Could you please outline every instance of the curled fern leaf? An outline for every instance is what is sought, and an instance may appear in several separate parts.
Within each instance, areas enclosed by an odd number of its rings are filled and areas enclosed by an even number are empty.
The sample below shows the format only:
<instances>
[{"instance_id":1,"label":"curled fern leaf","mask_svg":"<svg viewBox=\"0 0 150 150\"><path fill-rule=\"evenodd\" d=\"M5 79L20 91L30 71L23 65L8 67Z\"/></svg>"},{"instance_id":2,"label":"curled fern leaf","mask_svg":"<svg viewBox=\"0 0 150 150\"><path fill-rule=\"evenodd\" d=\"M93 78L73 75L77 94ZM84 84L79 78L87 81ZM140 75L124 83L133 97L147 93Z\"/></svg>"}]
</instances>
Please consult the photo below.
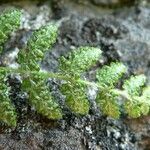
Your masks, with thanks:
<instances>
[{"instance_id":1,"label":"curled fern leaf","mask_svg":"<svg viewBox=\"0 0 150 150\"><path fill-rule=\"evenodd\" d=\"M89 106L89 102L85 93L86 86L82 84L78 83L67 83L69 82L66 83L61 86L61 90L62 92L66 97L66 104L71 111L77 115L84 115L88 114L90 105Z\"/></svg>"},{"instance_id":2,"label":"curled fern leaf","mask_svg":"<svg viewBox=\"0 0 150 150\"><path fill-rule=\"evenodd\" d=\"M23 90L27 92L29 95L29 103L33 106L35 107L36 111L40 114L41 114L49 119L60 119L62 118L62 114L61 110L59 106L54 100L50 94L49 90L45 83L45 80L40 74L36 73L32 73L31 75L23 80L22 86Z\"/></svg>"},{"instance_id":3,"label":"curled fern leaf","mask_svg":"<svg viewBox=\"0 0 150 150\"><path fill-rule=\"evenodd\" d=\"M142 91L142 87L143 87L146 81L146 79L145 75L140 75L136 76L132 76L129 80L126 80L123 86L124 90L125 90L130 94L128 95L135 96L139 96L141 91Z\"/></svg>"},{"instance_id":4,"label":"curled fern leaf","mask_svg":"<svg viewBox=\"0 0 150 150\"><path fill-rule=\"evenodd\" d=\"M6 123L7 125L12 126L16 126L16 122L17 122L16 120L17 116L15 112L15 109L9 98L9 89L7 85L6 84L7 73L6 71L1 69L0 72L0 121L2 121Z\"/></svg>"},{"instance_id":5,"label":"curled fern leaf","mask_svg":"<svg viewBox=\"0 0 150 150\"><path fill-rule=\"evenodd\" d=\"M126 71L127 70L124 64L120 63L111 63L110 66L105 66L101 69L98 69L96 76L98 81L98 84L102 86L109 87L113 87L115 83L119 82L118 81Z\"/></svg>"},{"instance_id":6,"label":"curled fern leaf","mask_svg":"<svg viewBox=\"0 0 150 150\"><path fill-rule=\"evenodd\" d=\"M5 11L0 17L0 54L2 50L2 45L5 43L8 38L9 35L14 31L19 28L21 20L21 12L18 10L7 10L9 11Z\"/></svg>"},{"instance_id":7,"label":"curled fern leaf","mask_svg":"<svg viewBox=\"0 0 150 150\"><path fill-rule=\"evenodd\" d=\"M21 50L18 55L18 62L23 70L32 70L39 71L40 69L38 62L42 60L44 56L44 54L50 47L51 49L52 44L54 44L56 40L57 36L58 29L56 25L50 24L40 28L39 30L35 31L29 40L27 44L27 45L26 49Z\"/></svg>"},{"instance_id":8,"label":"curled fern leaf","mask_svg":"<svg viewBox=\"0 0 150 150\"><path fill-rule=\"evenodd\" d=\"M79 75L82 73L83 73L89 69L89 68L97 62L100 57L102 52L101 51L100 49L92 47L81 47L77 49L76 49L71 53L69 54L68 58L62 57L60 61L60 69L63 73L67 73Z\"/></svg>"},{"instance_id":9,"label":"curled fern leaf","mask_svg":"<svg viewBox=\"0 0 150 150\"><path fill-rule=\"evenodd\" d=\"M97 96L96 101L98 106L103 113L104 114L110 117L115 118L119 118L120 114L119 106L116 100L117 100L117 99L116 95L114 95L111 93L107 92L107 93L103 91L100 91Z\"/></svg>"}]
</instances>

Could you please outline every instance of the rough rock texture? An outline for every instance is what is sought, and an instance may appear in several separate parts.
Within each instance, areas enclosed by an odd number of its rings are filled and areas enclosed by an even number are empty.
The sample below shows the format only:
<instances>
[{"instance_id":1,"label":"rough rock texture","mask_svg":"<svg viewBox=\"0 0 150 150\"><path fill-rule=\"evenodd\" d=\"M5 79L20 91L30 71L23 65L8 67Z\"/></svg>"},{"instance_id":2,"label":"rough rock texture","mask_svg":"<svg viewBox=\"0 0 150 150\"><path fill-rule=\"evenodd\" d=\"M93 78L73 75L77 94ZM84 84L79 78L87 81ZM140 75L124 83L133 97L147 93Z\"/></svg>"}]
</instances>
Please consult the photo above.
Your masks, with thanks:
<instances>
[{"instance_id":1,"label":"rough rock texture","mask_svg":"<svg viewBox=\"0 0 150 150\"><path fill-rule=\"evenodd\" d=\"M89 0L92 4L100 6L112 7L116 6L125 5L129 6L127 5L132 5L136 3L138 1L134 0L130 1L131 0ZM81 3L81 1L85 2L87 0L79 0Z\"/></svg>"},{"instance_id":2,"label":"rough rock texture","mask_svg":"<svg viewBox=\"0 0 150 150\"><path fill-rule=\"evenodd\" d=\"M23 8L23 14L22 25L19 31L13 34L5 46L5 53L1 58L2 65L8 64L11 65L16 65L14 57L20 48L21 49L26 43L27 39L31 34L32 30L36 29L50 21L57 21L60 25L60 32L57 41L52 50L47 53L41 65L42 68L51 71L57 71L58 63L58 58L62 55L66 55L67 52L72 50L72 48L84 45L96 46L101 48L104 56L98 65L108 64L113 61L119 60L128 65L129 69L128 75L133 74L145 73L148 77L148 81L150 84L150 8L141 4L134 6L132 1L132 7L126 8L119 8L114 10L110 9L103 9L93 5L90 3L82 3L65 0L54 0L50 3L49 1L43 2L31 1L13 2L1 5L0 10L14 6L15 7ZM89 115L84 117L76 117L66 110L66 115L61 121L50 121L37 114L34 109L29 106L24 95L20 90L20 84L18 76L11 76L8 81L12 87L11 96L19 115L17 128L13 129L8 128L3 125L0 128L0 149L9 150L13 149L18 150L87 150L85 149L94 150L150 150L150 118L149 116L137 119L128 119L124 116L119 120L114 120L104 117L98 112L91 97L92 106ZM59 91L57 81L52 80L49 83L52 88L54 96L63 104L64 98ZM107 3L111 4L119 1L115 1L91 0L93 4Z\"/></svg>"}]
</instances>

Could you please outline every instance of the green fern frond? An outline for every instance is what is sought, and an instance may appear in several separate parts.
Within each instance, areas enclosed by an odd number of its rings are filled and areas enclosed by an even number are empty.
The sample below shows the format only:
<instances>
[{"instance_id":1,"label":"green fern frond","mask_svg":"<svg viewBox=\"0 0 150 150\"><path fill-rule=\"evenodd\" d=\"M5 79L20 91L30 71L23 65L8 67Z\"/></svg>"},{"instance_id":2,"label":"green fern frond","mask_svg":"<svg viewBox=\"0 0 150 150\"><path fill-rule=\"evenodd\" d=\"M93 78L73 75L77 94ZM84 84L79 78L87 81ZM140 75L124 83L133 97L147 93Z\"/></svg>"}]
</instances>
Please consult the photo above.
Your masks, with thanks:
<instances>
[{"instance_id":1,"label":"green fern frond","mask_svg":"<svg viewBox=\"0 0 150 150\"><path fill-rule=\"evenodd\" d=\"M106 66L106 65L102 68L97 70L96 79L97 77L98 83L99 85L107 87L113 87L115 83L116 84L122 76L127 70L125 65L121 63L111 63L110 66Z\"/></svg>"},{"instance_id":2,"label":"green fern frond","mask_svg":"<svg viewBox=\"0 0 150 150\"><path fill-rule=\"evenodd\" d=\"M143 103L145 102L141 103L140 107L141 111L141 115L148 115L150 110L150 105L147 105L147 103Z\"/></svg>"},{"instance_id":3,"label":"green fern frond","mask_svg":"<svg viewBox=\"0 0 150 150\"><path fill-rule=\"evenodd\" d=\"M1 69L0 72L0 121L2 121L10 126L16 126L17 119L16 119L17 117L15 111L15 109L9 98L9 88L6 84L6 83L8 72L5 72L7 71Z\"/></svg>"},{"instance_id":4,"label":"green fern frond","mask_svg":"<svg viewBox=\"0 0 150 150\"><path fill-rule=\"evenodd\" d=\"M148 87L144 88L143 92L141 96L139 96L141 91L142 91L142 87L144 84L146 80L146 77L143 75L139 75L141 76L131 77L131 79L132 80L128 80L128 83L129 87L133 89L131 96L132 96L132 100L128 100L124 105L124 107L129 117L133 118L137 118L143 115L147 115L149 113L150 109L150 88ZM131 93L131 90L130 89L126 90L129 92L130 91ZM134 83L133 87L130 86L133 84L134 81ZM135 85L135 83L136 83L138 84ZM130 82L131 81L131 84ZM137 82L138 81L140 82ZM126 87L127 89L127 86Z\"/></svg>"},{"instance_id":5,"label":"green fern frond","mask_svg":"<svg viewBox=\"0 0 150 150\"><path fill-rule=\"evenodd\" d=\"M119 117L120 112L119 111L119 105L117 105L117 100L116 102L117 96L113 96L113 93L109 93L105 91L107 90L108 91L111 89L117 93L118 97L121 94L127 98L125 104L124 103L124 108L129 116L129 117L136 118L141 116L142 115L146 115L149 111L149 107L150 105L146 105L146 103L144 97L138 97L142 91L142 87L143 87L146 81L146 77L144 75L134 76L132 77L128 80L126 80L123 86L124 91L119 91L119 93L117 89L114 90L114 84L118 82L118 81L121 77L126 71L127 70L125 66L123 64L119 63L111 63L111 65L109 66L105 66L101 69L97 71L97 75L96 76L98 80L98 84L102 87L106 87L100 90L102 91L98 94L97 99L97 103L100 108L104 114L107 114L108 116L115 117ZM116 113L113 113L113 110L116 110ZM149 92L144 92L147 93Z\"/></svg>"},{"instance_id":6,"label":"green fern frond","mask_svg":"<svg viewBox=\"0 0 150 150\"><path fill-rule=\"evenodd\" d=\"M31 106L35 106L34 107L39 114L41 114L49 119L60 119L62 118L62 114L61 110L59 106L52 97L47 86L46 85L45 80L42 75L41 75L37 73L31 73L30 76L23 79L22 88L25 91L29 94L29 104L30 102Z\"/></svg>"},{"instance_id":7,"label":"green fern frond","mask_svg":"<svg viewBox=\"0 0 150 150\"><path fill-rule=\"evenodd\" d=\"M143 101L142 105L141 108L142 106L141 110L142 108L142 113L143 115L147 115L149 113L150 109L150 86L147 87L146 86L143 90L143 93L141 97L142 97Z\"/></svg>"},{"instance_id":8,"label":"green fern frond","mask_svg":"<svg viewBox=\"0 0 150 150\"><path fill-rule=\"evenodd\" d=\"M84 84L76 83L70 83L68 82L64 84L61 87L61 92L66 96L66 100L65 102L68 107L71 111L77 115L84 115L88 114L90 105L88 99L87 100L87 95L85 94L86 86Z\"/></svg>"},{"instance_id":9,"label":"green fern frond","mask_svg":"<svg viewBox=\"0 0 150 150\"><path fill-rule=\"evenodd\" d=\"M110 117L114 118L118 118L120 117L120 113L119 106L116 100L117 100L117 96L113 94L108 92L101 91L99 92L98 93L96 100L97 104L100 109L101 112L102 110L102 113Z\"/></svg>"},{"instance_id":10,"label":"green fern frond","mask_svg":"<svg viewBox=\"0 0 150 150\"><path fill-rule=\"evenodd\" d=\"M14 31L19 28L21 21L21 11L17 10L8 10L6 11L0 15L0 53L1 53L3 48L2 47L4 43L5 43L8 38L9 35Z\"/></svg>"},{"instance_id":11,"label":"green fern frond","mask_svg":"<svg viewBox=\"0 0 150 150\"><path fill-rule=\"evenodd\" d=\"M117 98L118 94L110 92L112 88L113 90L116 83L117 83L122 76L127 70L126 66L124 64L116 62L115 64L114 62L110 64L110 66L105 65L105 66L100 69L98 69L96 73L96 77L98 81L98 84L101 88L98 93L96 100L98 106L103 113L104 114L110 117L115 118L119 118L120 114L119 106L117 100ZM116 89L115 91L117 91Z\"/></svg>"},{"instance_id":12,"label":"green fern frond","mask_svg":"<svg viewBox=\"0 0 150 150\"><path fill-rule=\"evenodd\" d=\"M51 48L51 47L56 41L58 30L57 26L53 24L49 24L45 26L40 28L39 30L35 31L31 37L30 38L27 44L27 47L19 52L18 57L18 63L20 64L20 68L22 68L24 70L33 70L38 71L40 70L40 66L39 66L38 62L42 60L44 56L44 54L47 50Z\"/></svg>"},{"instance_id":13,"label":"green fern frond","mask_svg":"<svg viewBox=\"0 0 150 150\"><path fill-rule=\"evenodd\" d=\"M141 116L141 113L139 105L133 102L129 101L128 101L124 104L124 108L129 117L133 118L137 118Z\"/></svg>"},{"instance_id":14,"label":"green fern frond","mask_svg":"<svg viewBox=\"0 0 150 150\"><path fill-rule=\"evenodd\" d=\"M60 60L60 67L61 73L65 75L69 75L75 77L75 78L81 76L79 75L83 73L86 71L93 65L97 62L100 57L102 52L101 51L100 49L92 47L80 47L76 49L68 55L68 58L62 57ZM67 83L62 85L61 90L64 95L66 95L66 104L71 111L77 115L84 115L88 114L90 105L89 106L89 102L85 93L86 87L84 84L78 83L67 82Z\"/></svg>"},{"instance_id":15,"label":"green fern frond","mask_svg":"<svg viewBox=\"0 0 150 150\"><path fill-rule=\"evenodd\" d=\"M134 96L139 96L141 91L142 91L142 87L143 87L146 81L146 79L145 75L139 75L137 76L133 76L128 80L126 80L123 86L123 89L129 93L129 95Z\"/></svg>"},{"instance_id":16,"label":"green fern frond","mask_svg":"<svg viewBox=\"0 0 150 150\"><path fill-rule=\"evenodd\" d=\"M80 74L85 72L86 71L99 60L100 57L102 52L101 51L99 48L89 47L80 47L76 49L68 55L68 58L62 57L60 60L60 67L59 67L61 71L61 72L66 73L72 74L75 75L80 75Z\"/></svg>"},{"instance_id":17,"label":"green fern frond","mask_svg":"<svg viewBox=\"0 0 150 150\"><path fill-rule=\"evenodd\" d=\"M150 86L146 87L143 89L143 95L142 96L147 99L147 100L150 104Z\"/></svg>"},{"instance_id":18,"label":"green fern frond","mask_svg":"<svg viewBox=\"0 0 150 150\"><path fill-rule=\"evenodd\" d=\"M150 105L144 100L147 100L142 98L144 97L136 97L131 101L129 101L125 102L124 106L125 110L127 113L129 117L133 118L137 118L143 115L147 115L148 114L150 109Z\"/></svg>"}]
</instances>

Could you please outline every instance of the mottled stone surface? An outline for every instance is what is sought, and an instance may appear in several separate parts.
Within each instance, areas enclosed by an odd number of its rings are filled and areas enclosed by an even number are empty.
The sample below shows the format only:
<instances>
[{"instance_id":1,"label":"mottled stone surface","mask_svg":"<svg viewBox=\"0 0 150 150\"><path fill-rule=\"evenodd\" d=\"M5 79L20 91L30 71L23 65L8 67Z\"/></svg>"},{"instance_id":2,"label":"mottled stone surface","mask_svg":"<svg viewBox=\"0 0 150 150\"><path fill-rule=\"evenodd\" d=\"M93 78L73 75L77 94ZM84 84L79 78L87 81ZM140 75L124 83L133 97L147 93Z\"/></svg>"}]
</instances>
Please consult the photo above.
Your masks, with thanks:
<instances>
[{"instance_id":1,"label":"mottled stone surface","mask_svg":"<svg viewBox=\"0 0 150 150\"><path fill-rule=\"evenodd\" d=\"M150 82L150 8L143 5L143 3L138 5L126 8L122 7L117 9L104 9L96 6L105 3L105 5L120 2L117 0L108 1L98 0L90 0L93 3L80 1L58 0L60 1L55 0L51 1L41 2L34 1L10 2L0 6L0 11L5 8L14 7L21 8L23 13L22 25L18 31L12 35L10 39L5 46L5 53L1 58L2 64L15 64L15 60L14 58L18 51L24 46L32 31L51 21L59 23L59 36L56 43L50 51L46 54L41 66L44 69L55 72L58 68L58 59L61 55L65 55L75 47L83 45L87 45L100 47L103 52L103 57L98 65L107 64L113 61L119 60L126 64L129 68L128 75L134 74L145 73L148 78L148 82ZM150 149L150 118L149 116L138 119L128 119L123 115L120 120L113 120L105 117L97 111L94 101L91 98L91 104L92 106L89 115L84 117L77 117L66 110L66 114L62 120L58 121L50 121L37 114L34 109L29 106L24 95L20 90L20 83L17 76L11 76L9 80L12 87L11 95L13 103L15 104L18 114L18 126L14 130L1 125L0 130L0 149L9 150L87 150L85 149L94 150L146 150ZM64 97L59 93L58 84L54 79L49 82L54 95L63 106Z\"/></svg>"}]
</instances>

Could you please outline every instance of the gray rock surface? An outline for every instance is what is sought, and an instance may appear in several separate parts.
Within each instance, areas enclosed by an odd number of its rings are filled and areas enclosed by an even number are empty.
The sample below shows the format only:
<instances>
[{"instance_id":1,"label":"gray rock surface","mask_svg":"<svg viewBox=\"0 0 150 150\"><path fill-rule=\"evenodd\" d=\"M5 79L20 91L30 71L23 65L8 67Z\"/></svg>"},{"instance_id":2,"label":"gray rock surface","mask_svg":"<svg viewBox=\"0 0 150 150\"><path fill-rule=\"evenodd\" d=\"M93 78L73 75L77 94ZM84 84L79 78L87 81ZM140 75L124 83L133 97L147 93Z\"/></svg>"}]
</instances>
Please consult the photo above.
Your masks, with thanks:
<instances>
[{"instance_id":1,"label":"gray rock surface","mask_svg":"<svg viewBox=\"0 0 150 150\"><path fill-rule=\"evenodd\" d=\"M104 56L98 65L109 64L110 62L119 60L126 64L129 68L128 75L134 74L145 73L150 81L150 8L142 5L129 7L130 8L106 9L98 8L90 3L83 5L73 1L53 0L50 5L49 1L43 2L30 1L14 2L0 5L0 10L10 7L22 8L23 12L22 26L21 26L19 31L12 35L9 41L5 46L5 54L1 57L2 65L15 63L14 57L17 51L25 45L28 37L30 36L32 31L36 29L50 21L57 22L60 24L60 32L56 43L52 49L46 54L41 66L44 69L51 71L57 71L58 65L58 59L61 55L65 55L74 48L83 45L97 46L101 48ZM101 115L97 110L93 101L89 116L77 117L66 110L66 114L62 120L58 121L50 121L37 114L28 104L24 94L20 90L20 83L18 77L12 76L9 80L11 86L13 87L11 96L19 114L18 126L14 130L1 125L0 130L0 149L9 150L87 150L85 149L94 150L146 150L150 149L150 118L149 116L137 119L127 119L126 116L122 116L120 120L112 120ZM53 93L63 105L64 97L60 94L56 80L50 80L50 86L53 85ZM93 4L105 2L101 1L93 0ZM112 3L116 1L104 1ZM12 51L14 54L12 58Z\"/></svg>"}]
</instances>

